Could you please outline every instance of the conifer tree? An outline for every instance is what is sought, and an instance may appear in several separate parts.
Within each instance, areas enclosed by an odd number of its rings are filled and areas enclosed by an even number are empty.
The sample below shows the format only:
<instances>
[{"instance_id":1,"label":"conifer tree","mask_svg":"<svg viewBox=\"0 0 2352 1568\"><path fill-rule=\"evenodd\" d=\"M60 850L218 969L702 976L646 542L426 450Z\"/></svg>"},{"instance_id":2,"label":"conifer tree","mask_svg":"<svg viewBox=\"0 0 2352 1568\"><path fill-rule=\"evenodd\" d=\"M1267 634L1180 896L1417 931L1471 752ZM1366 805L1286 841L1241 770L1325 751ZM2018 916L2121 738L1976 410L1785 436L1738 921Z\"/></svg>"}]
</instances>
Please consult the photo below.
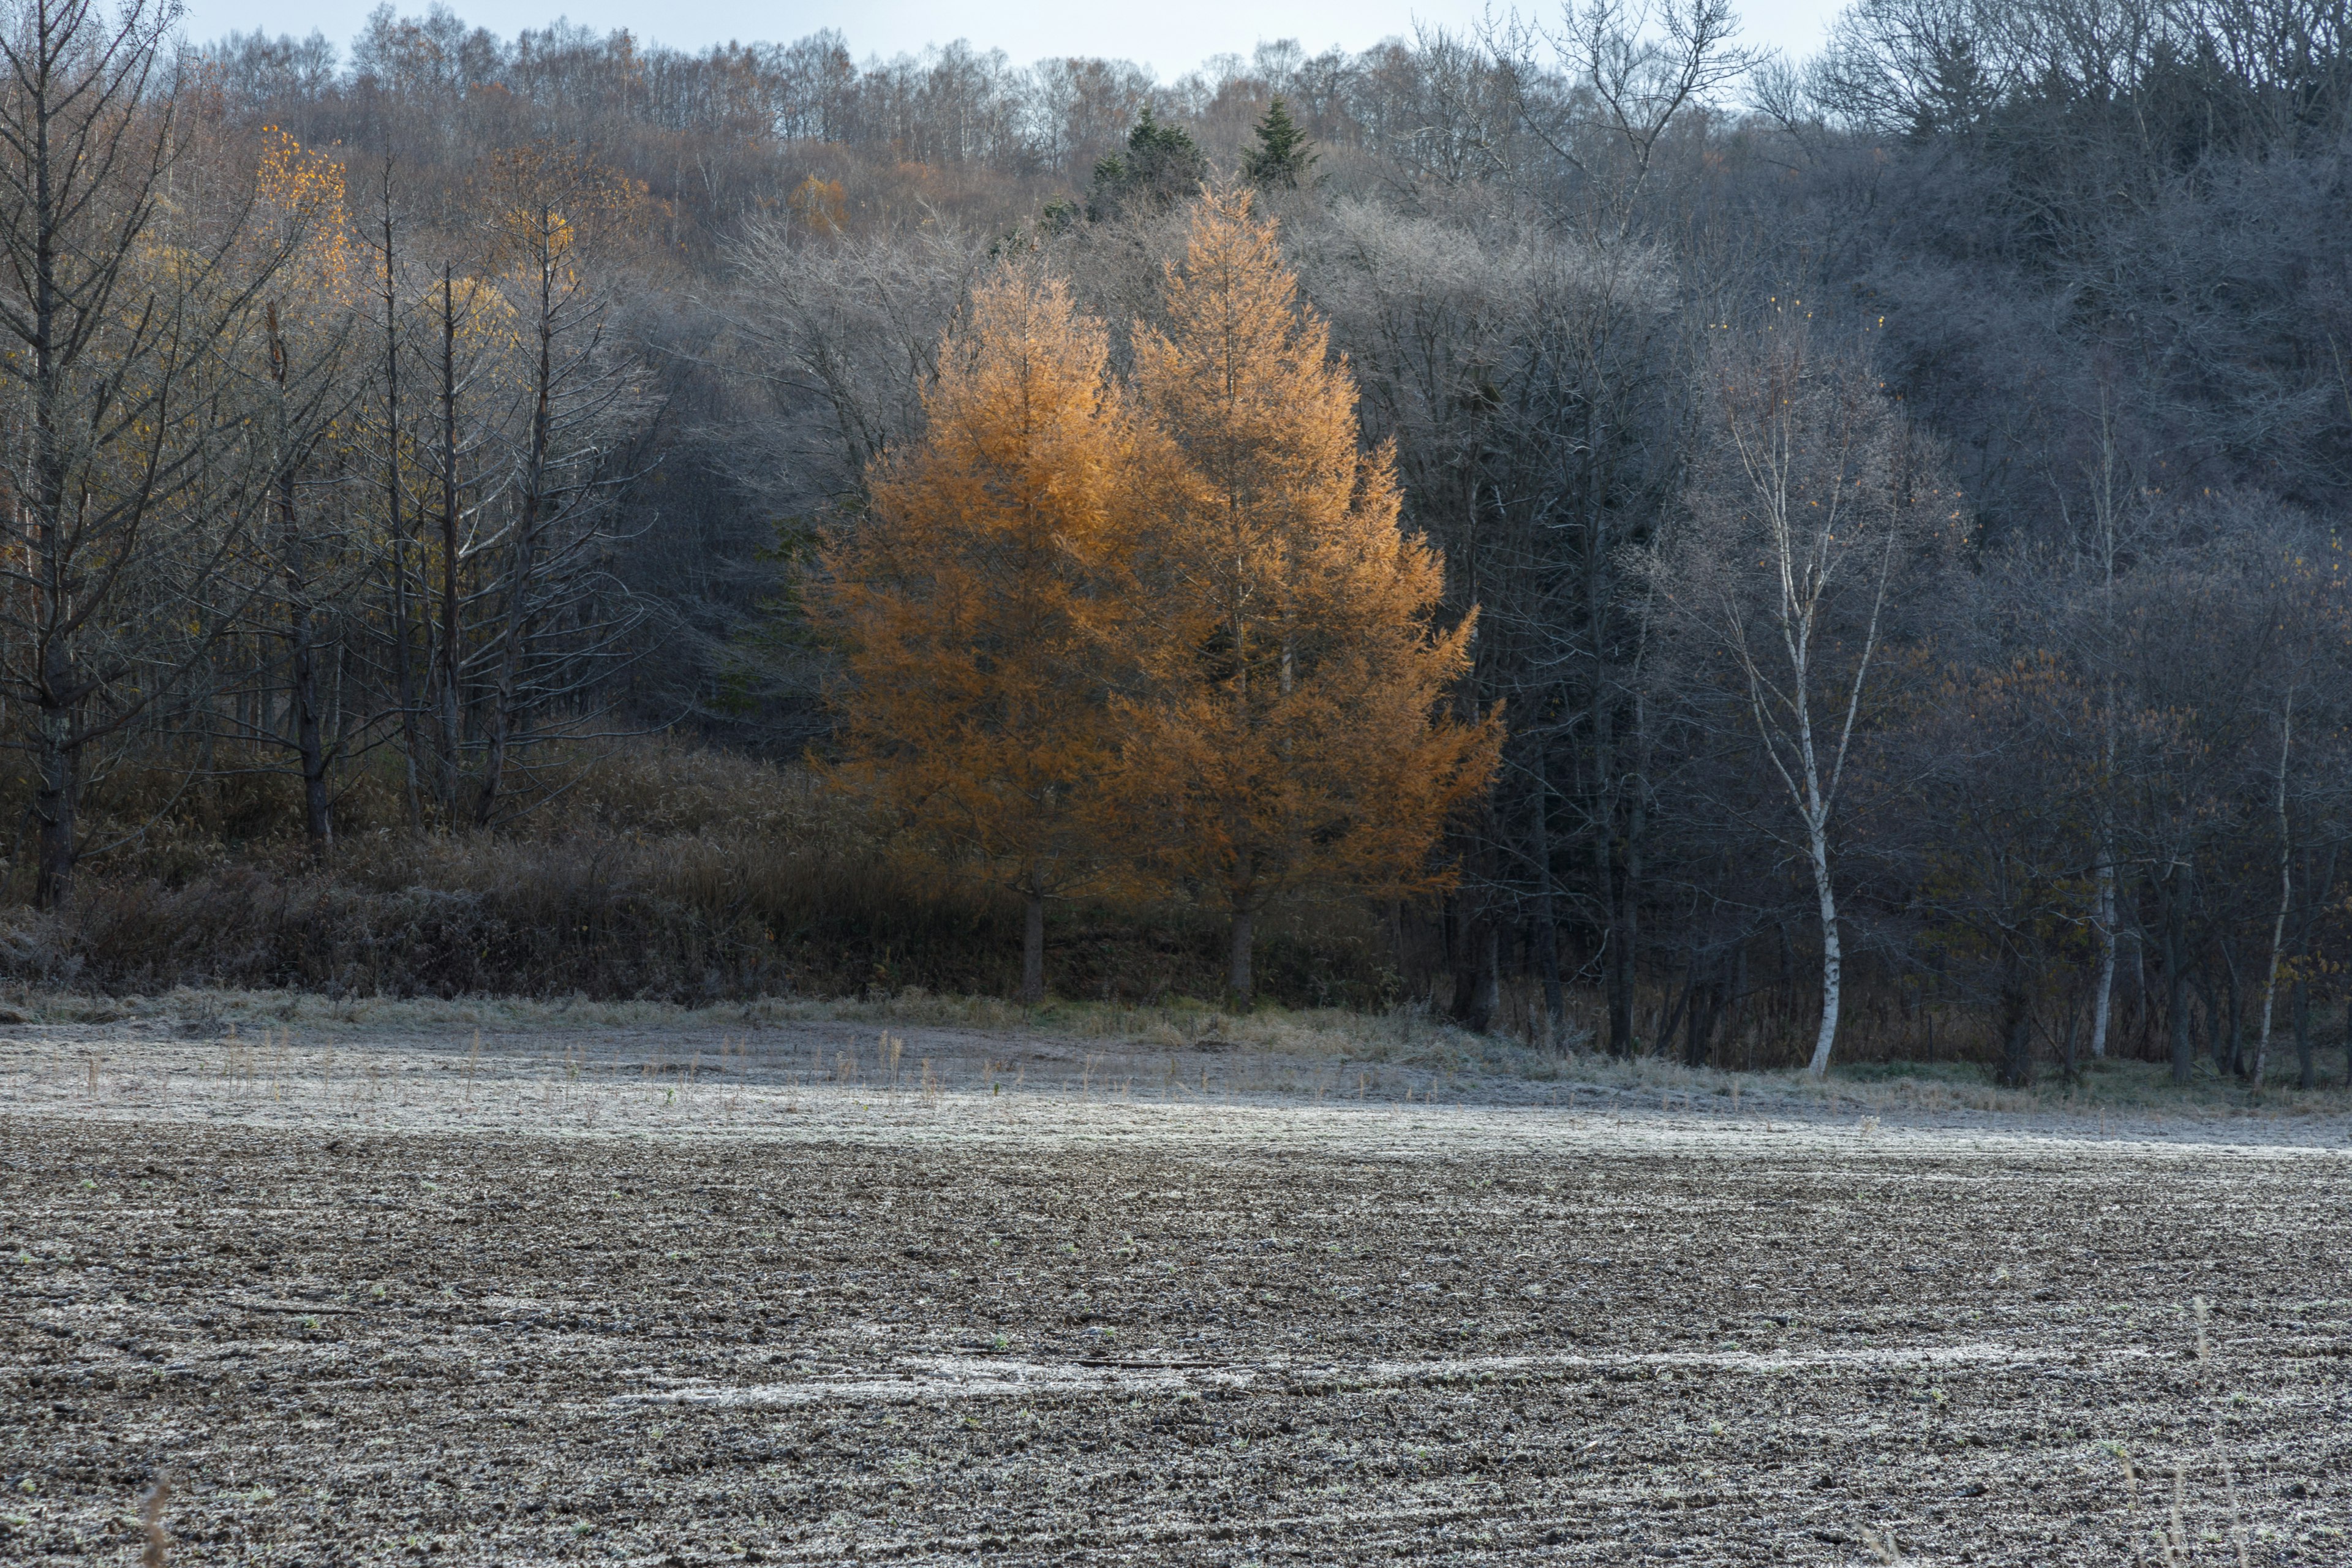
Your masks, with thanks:
<instances>
[{"instance_id":1,"label":"conifer tree","mask_svg":"<svg viewBox=\"0 0 2352 1568\"><path fill-rule=\"evenodd\" d=\"M1045 902L1098 879L1105 863L1093 837L1104 816L1097 795L1116 756L1103 672L1107 635L1132 608L1124 558L1135 434L1107 373L1107 332L1076 312L1061 284L1028 282L1006 272L976 292L963 330L947 342L920 441L877 463L869 516L836 534L824 558L831 580L815 607L846 647L845 759L835 777L866 795L937 862L982 871L1025 901L1022 997L1042 999Z\"/></svg>"},{"instance_id":2,"label":"conifer tree","mask_svg":"<svg viewBox=\"0 0 2352 1568\"><path fill-rule=\"evenodd\" d=\"M1265 189L1293 189L1305 183L1317 158L1310 140L1291 118L1283 97L1276 95L1255 129L1257 144L1244 153L1244 173L1252 184Z\"/></svg>"},{"instance_id":3,"label":"conifer tree","mask_svg":"<svg viewBox=\"0 0 2352 1568\"><path fill-rule=\"evenodd\" d=\"M1145 562L1150 614L1127 626L1139 693L1121 703L1131 725L1118 800L1156 833L1154 860L1161 875L1221 904L1231 918L1229 990L1244 1005L1253 993L1253 920L1273 896L1300 884L1345 885L1392 895L1438 883L1431 858L1449 810L1484 786L1496 762L1500 719L1458 723L1444 712L1448 689L1466 667L1473 617L1447 629L1434 625L1444 565L1433 549L1402 531L1391 452L1361 450L1351 374L1329 352L1326 325L1302 309L1270 223L1255 218L1244 193L1202 200L1182 265L1166 276L1166 331L1139 327L1134 346L1139 401L1169 441Z\"/></svg>"},{"instance_id":4,"label":"conifer tree","mask_svg":"<svg viewBox=\"0 0 2352 1568\"><path fill-rule=\"evenodd\" d=\"M1147 105L1127 138L1125 155L1107 157L1096 163L1087 199L1087 218L1100 222L1130 209L1160 210L1193 196L1207 174L1207 161L1193 139L1180 127L1159 122Z\"/></svg>"}]
</instances>

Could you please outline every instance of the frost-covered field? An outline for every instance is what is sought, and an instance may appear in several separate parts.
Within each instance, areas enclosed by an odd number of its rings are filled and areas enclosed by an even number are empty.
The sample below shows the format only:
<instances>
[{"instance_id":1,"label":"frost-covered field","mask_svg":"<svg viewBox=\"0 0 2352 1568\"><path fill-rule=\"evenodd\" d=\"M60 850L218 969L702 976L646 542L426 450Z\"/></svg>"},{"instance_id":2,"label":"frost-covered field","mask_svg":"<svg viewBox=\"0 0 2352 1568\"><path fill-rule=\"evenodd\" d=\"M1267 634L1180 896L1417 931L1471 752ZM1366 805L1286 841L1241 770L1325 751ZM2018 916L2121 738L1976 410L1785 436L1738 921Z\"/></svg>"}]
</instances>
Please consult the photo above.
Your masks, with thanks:
<instances>
[{"instance_id":1,"label":"frost-covered field","mask_svg":"<svg viewBox=\"0 0 2352 1568\"><path fill-rule=\"evenodd\" d=\"M0 1558L26 1562L133 1561L137 1494L168 1470L173 1563L908 1561L1820 1563L2131 1563L2173 1530L2192 1562L2352 1560L2352 1277L2343 1224L2352 1172L2340 1120L2131 1124L1893 1113L1467 1078L1438 1068L812 1022L754 1034L619 1026L503 1037L197 1037L126 1025L13 1029L0 1047Z\"/></svg>"}]
</instances>

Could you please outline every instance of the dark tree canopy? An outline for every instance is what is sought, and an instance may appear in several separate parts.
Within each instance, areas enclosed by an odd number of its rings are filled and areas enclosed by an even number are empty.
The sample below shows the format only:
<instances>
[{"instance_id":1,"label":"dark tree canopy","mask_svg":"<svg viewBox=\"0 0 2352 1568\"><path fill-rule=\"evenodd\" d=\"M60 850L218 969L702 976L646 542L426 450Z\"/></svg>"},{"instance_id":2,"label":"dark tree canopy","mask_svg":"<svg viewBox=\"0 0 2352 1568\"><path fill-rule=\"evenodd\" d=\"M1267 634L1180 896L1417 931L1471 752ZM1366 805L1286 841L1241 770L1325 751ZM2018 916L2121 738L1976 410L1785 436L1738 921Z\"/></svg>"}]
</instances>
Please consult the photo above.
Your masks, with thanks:
<instances>
[{"instance_id":1,"label":"dark tree canopy","mask_svg":"<svg viewBox=\"0 0 2352 1568\"><path fill-rule=\"evenodd\" d=\"M1124 153L1106 157L1095 165L1087 200L1088 216L1098 221L1128 212L1163 210L1197 194L1208 173L1207 160L1192 137L1181 126L1159 123L1147 105L1128 137Z\"/></svg>"},{"instance_id":2,"label":"dark tree canopy","mask_svg":"<svg viewBox=\"0 0 2352 1568\"><path fill-rule=\"evenodd\" d=\"M1290 116L1284 98L1276 93L1255 129L1255 144L1244 152L1243 173L1254 184L1267 189L1295 189L1307 180L1317 159L1310 139Z\"/></svg>"}]
</instances>

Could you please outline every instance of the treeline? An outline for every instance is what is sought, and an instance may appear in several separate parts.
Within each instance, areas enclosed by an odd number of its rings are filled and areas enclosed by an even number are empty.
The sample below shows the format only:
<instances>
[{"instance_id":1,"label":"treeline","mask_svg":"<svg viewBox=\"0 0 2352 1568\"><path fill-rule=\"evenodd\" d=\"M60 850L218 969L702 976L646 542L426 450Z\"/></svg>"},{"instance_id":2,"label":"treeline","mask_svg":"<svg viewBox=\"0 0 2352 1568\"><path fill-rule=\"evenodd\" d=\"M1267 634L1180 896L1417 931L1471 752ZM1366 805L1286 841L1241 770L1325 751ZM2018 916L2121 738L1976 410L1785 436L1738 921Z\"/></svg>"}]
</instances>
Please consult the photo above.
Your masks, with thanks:
<instances>
[{"instance_id":1,"label":"treeline","mask_svg":"<svg viewBox=\"0 0 2352 1568\"><path fill-rule=\"evenodd\" d=\"M2341 4L1862 0L1810 63L1755 58L1717 0L1633 12L1604 2L1461 37L1431 33L1350 57L1270 45L1167 84L1117 61L1010 62L961 46L860 64L835 36L681 54L561 27L500 41L446 15L376 14L352 48L252 37L177 51L145 21L17 8L10 116L38 111L37 60L104 89L63 99L90 194L43 210L26 138L6 151L12 443L7 734L26 757L26 897L65 902L77 853L144 843L255 777L287 782L231 834L331 836L342 819L412 834L547 832L584 748L664 726L861 784L877 842L1019 890L1029 906L1213 910L1242 937L1259 907L1206 828L1205 761L1258 742L1168 719L1267 688L1229 634L1181 617L1198 521L1167 489L1205 460L1149 391L1203 223L1267 224L1344 416L1360 509L1392 474L1395 536L1443 574L1379 624L1464 666L1412 724L1348 725L1358 779L1288 825L1311 853L1266 910L1372 900L1394 986L1480 1027L1751 1066L1870 1049L1986 1057L2010 1079L2115 1051L2258 1078L2293 1044L2308 1083L2346 1001L2343 517L2352 455L2352 201L2344 185L2352 34ZM1052 300L1084 349L1057 362L1151 448L1092 533L1055 532L1062 613L1093 629L1055 649L993 622L950 624L929 573L1005 569L979 542L1046 479L1017 463L952 489L949 412L980 405L1004 312ZM1349 860L1381 760L1498 717L1494 769L1430 834ZM954 647L971 667L1068 700L1054 777L1003 795L1039 750L982 687L929 689ZM888 552L905 605L895 644L851 613ZM974 827L989 813L1069 834L1052 855ZM1318 657L1274 623L1272 690ZM1324 512L1275 508L1302 542L1347 536ZM1050 925L1019 984L1055 984Z\"/></svg>"}]
</instances>

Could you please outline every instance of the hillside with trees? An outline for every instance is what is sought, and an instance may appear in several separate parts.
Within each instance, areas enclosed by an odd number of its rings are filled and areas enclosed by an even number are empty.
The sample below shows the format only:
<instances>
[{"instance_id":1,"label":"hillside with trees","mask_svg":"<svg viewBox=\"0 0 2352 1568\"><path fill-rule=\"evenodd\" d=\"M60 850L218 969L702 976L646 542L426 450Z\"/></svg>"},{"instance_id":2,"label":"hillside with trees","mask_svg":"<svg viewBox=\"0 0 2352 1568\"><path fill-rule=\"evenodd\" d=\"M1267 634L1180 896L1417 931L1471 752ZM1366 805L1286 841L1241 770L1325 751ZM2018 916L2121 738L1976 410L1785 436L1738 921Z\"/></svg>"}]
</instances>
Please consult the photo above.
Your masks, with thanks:
<instances>
[{"instance_id":1,"label":"hillside with trees","mask_svg":"<svg viewBox=\"0 0 2352 1568\"><path fill-rule=\"evenodd\" d=\"M11 5L0 84L1 411L0 728L11 816L0 968L18 986L290 985L342 994L517 990L682 999L902 989L1422 1007L1524 1041L1742 1068L1962 1057L2018 1083L2115 1053L2221 1077L2320 1079L2349 1034L2352 604L2341 540L2352 490L2352 18L2339 0L1856 0L1811 61L1748 50L1726 0L1602 1L1346 54L1268 43L1167 81L1120 60L1015 62L962 43L863 61L838 34L684 53L562 26L500 39L447 13L375 12L358 38L181 40L157 8Z\"/></svg>"}]
</instances>

